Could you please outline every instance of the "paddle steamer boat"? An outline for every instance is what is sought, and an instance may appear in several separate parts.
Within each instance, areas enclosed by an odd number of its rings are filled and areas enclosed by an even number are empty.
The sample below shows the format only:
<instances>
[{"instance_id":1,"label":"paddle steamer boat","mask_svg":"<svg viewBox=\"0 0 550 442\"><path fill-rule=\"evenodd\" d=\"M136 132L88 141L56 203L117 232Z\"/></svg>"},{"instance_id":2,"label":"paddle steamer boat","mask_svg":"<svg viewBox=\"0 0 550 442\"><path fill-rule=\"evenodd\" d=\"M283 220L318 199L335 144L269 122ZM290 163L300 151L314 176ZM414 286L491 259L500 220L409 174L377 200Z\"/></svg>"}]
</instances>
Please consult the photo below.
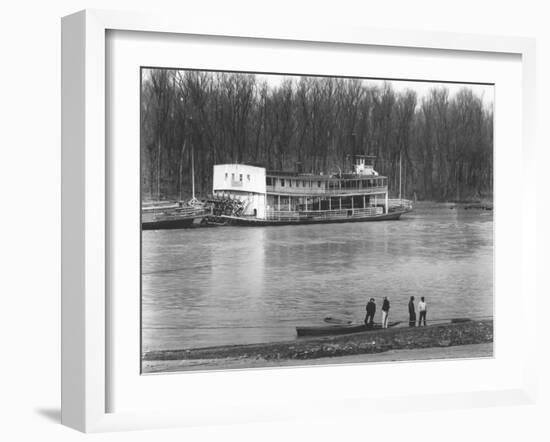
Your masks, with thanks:
<instances>
[{"instance_id":1,"label":"paddle steamer boat","mask_svg":"<svg viewBox=\"0 0 550 442\"><path fill-rule=\"evenodd\" d=\"M213 214L231 224L244 225L270 225L395 220L413 209L411 201L402 199L389 199L388 179L374 170L374 156L356 155L353 170L347 173L323 174L304 173L299 166L295 172L277 171L267 171L264 167L250 164L220 164L214 166L213 181L213 197L211 201Z\"/></svg>"}]
</instances>

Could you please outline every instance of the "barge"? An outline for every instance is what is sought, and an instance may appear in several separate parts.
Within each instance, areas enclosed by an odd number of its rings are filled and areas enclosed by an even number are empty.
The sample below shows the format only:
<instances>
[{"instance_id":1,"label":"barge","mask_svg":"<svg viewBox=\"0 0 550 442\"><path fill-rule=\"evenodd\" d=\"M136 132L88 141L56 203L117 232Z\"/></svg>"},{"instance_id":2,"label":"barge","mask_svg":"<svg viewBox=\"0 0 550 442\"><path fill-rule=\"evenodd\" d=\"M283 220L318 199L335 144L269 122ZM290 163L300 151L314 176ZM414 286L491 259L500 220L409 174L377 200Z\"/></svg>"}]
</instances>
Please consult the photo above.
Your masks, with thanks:
<instances>
[{"instance_id":1,"label":"barge","mask_svg":"<svg viewBox=\"0 0 550 442\"><path fill-rule=\"evenodd\" d=\"M304 173L299 166L295 172L279 171L267 171L264 167L250 164L220 164L214 166L213 181L213 196L210 202L213 218L228 224L256 226L371 221L398 220L402 215L412 210L412 202L408 200L389 198L387 177L379 175L374 169L374 156L356 155L353 170L347 173L323 174Z\"/></svg>"},{"instance_id":2,"label":"barge","mask_svg":"<svg viewBox=\"0 0 550 442\"><path fill-rule=\"evenodd\" d=\"M143 207L142 212L141 224L143 230L176 229L187 228L192 227L195 221L201 220L206 216L210 214L210 210L203 205L188 205L180 203L171 205Z\"/></svg>"}]
</instances>

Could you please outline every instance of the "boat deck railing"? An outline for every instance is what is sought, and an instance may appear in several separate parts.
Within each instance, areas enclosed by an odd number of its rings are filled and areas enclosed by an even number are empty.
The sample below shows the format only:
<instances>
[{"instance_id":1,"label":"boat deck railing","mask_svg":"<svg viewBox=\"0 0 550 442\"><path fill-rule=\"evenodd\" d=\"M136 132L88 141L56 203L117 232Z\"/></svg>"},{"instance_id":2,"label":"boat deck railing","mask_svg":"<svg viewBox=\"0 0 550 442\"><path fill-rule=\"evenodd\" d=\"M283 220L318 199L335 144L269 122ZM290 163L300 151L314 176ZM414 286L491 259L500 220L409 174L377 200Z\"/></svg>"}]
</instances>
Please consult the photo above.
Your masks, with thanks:
<instances>
[{"instance_id":1,"label":"boat deck railing","mask_svg":"<svg viewBox=\"0 0 550 442\"><path fill-rule=\"evenodd\" d=\"M266 191L268 194L285 196L309 196L313 197L336 196L354 196L361 195L382 194L387 192L387 187L383 186L376 187L354 188L340 188L330 189L323 187L296 187L266 186Z\"/></svg>"},{"instance_id":2,"label":"boat deck railing","mask_svg":"<svg viewBox=\"0 0 550 442\"><path fill-rule=\"evenodd\" d=\"M319 219L354 218L369 216L381 215L384 213L383 200L380 205L363 208L353 208L349 207L330 210L267 210L266 215L266 220L289 221L312 218ZM408 211L412 210L412 201L403 199L388 199L388 205L389 211L392 212L399 210Z\"/></svg>"},{"instance_id":3,"label":"boat deck railing","mask_svg":"<svg viewBox=\"0 0 550 442\"><path fill-rule=\"evenodd\" d=\"M356 218L362 217L379 215L383 214L383 207L368 207L366 208L327 210L290 211L282 211L270 210L266 212L266 219L270 220L285 221L298 220L311 218L318 219Z\"/></svg>"}]
</instances>

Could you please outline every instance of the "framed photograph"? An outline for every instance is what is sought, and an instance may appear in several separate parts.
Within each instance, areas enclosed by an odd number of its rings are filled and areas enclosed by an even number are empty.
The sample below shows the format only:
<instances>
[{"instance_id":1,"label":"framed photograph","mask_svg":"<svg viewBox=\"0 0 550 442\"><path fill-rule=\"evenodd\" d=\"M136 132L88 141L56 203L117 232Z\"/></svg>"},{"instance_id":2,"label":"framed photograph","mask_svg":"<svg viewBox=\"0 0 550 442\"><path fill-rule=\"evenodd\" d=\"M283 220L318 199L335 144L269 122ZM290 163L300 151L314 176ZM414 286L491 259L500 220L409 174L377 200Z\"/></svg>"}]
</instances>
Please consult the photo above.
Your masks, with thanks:
<instances>
[{"instance_id":1,"label":"framed photograph","mask_svg":"<svg viewBox=\"0 0 550 442\"><path fill-rule=\"evenodd\" d=\"M141 72L141 299L142 373L148 373L321 364L493 356L493 84L421 82L350 77L277 74L142 67Z\"/></svg>"},{"instance_id":2,"label":"framed photograph","mask_svg":"<svg viewBox=\"0 0 550 442\"><path fill-rule=\"evenodd\" d=\"M534 43L530 39L345 28L310 25L306 27L257 26L244 20L221 24L199 20L183 25L175 18L102 11L85 11L63 18L62 351L62 422L86 432L335 415L367 413L374 408L398 412L411 403L429 408L531 402L535 383L531 343L535 328L528 306L535 302L533 270L524 259L535 244L533 224L536 214L528 184L532 150L534 99ZM429 384L409 381L429 377Z\"/></svg>"}]
</instances>

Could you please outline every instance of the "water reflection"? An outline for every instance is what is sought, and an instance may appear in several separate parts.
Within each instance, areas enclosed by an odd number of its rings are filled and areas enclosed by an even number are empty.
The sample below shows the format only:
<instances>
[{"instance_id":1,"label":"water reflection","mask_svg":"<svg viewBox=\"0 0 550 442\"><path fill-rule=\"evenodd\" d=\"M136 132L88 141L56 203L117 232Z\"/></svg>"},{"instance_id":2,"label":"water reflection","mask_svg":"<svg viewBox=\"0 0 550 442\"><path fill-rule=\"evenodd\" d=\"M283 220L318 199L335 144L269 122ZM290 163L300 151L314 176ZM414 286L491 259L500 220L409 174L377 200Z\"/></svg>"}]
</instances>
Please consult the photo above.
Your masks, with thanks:
<instances>
[{"instance_id":1,"label":"water reflection","mask_svg":"<svg viewBox=\"0 0 550 442\"><path fill-rule=\"evenodd\" d=\"M142 241L143 253L142 308L144 350L209 346L295 338L295 325L319 323L326 314L348 315L358 321L362 320L366 300L371 297L379 299L386 295L392 300L392 318L402 320L407 317L407 303L410 296L427 296L431 317L492 315L492 254L493 250L492 213L451 209L445 205L423 205L399 222L358 223L260 228L232 227L144 232Z\"/></svg>"}]
</instances>

